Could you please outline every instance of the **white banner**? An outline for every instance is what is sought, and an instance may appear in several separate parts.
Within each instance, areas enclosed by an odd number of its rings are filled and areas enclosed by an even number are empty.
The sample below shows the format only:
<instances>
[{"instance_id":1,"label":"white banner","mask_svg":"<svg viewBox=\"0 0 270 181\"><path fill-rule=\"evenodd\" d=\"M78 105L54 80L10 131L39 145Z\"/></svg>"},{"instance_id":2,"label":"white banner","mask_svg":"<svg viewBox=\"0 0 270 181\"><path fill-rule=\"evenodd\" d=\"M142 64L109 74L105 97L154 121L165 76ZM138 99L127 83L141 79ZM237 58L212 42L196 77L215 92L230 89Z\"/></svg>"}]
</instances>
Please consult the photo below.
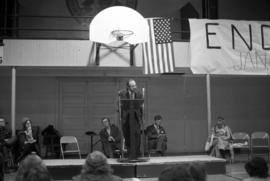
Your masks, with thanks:
<instances>
[{"instance_id":1,"label":"white banner","mask_svg":"<svg viewBox=\"0 0 270 181\"><path fill-rule=\"evenodd\" d=\"M220 20L196 19L189 19L191 35L190 39L191 67L192 72L196 74L249 74L270 75L270 22L248 21Z\"/></svg>"}]
</instances>

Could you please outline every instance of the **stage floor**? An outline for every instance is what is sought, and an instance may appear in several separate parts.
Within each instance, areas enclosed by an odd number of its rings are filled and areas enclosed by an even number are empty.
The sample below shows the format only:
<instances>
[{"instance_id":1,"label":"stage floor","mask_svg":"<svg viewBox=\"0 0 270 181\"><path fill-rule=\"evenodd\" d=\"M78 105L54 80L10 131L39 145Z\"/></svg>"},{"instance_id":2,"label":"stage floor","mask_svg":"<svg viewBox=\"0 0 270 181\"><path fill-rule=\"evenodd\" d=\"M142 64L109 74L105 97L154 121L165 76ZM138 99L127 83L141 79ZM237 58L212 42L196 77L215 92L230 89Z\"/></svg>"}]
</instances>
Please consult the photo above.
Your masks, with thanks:
<instances>
[{"instance_id":1,"label":"stage floor","mask_svg":"<svg viewBox=\"0 0 270 181\"><path fill-rule=\"evenodd\" d=\"M207 180L210 181L237 181L242 180L248 177L248 175L245 170L244 167L244 165L247 160L245 159L246 160L241 160L236 163L230 164L226 164L226 174L222 174L210 175L207 176ZM5 181L14 181L17 172L11 172L13 173L9 173L5 174ZM140 181L158 181L157 177L153 177L155 178L140 178ZM136 181L132 178L124 178L123 181ZM71 181L71 178L64 180L60 180L63 181ZM269 169L270 169L270 166L269 164Z\"/></svg>"},{"instance_id":2,"label":"stage floor","mask_svg":"<svg viewBox=\"0 0 270 181\"><path fill-rule=\"evenodd\" d=\"M187 164L192 162L201 163L205 165L206 170L208 174L225 174L226 170L226 160L218 158L207 156L209 155L191 155L187 156L172 156L156 157L152 157L148 158L148 161L144 162L127 163L119 162L115 159L108 159L108 162L114 170L114 174L118 175L123 178L133 178L131 177L144 178L157 177L161 171L167 167L175 165L183 164ZM72 178L72 176L79 174L82 166L85 160L83 159L53 159L49 160L44 160L49 170L53 176L54 180L68 180Z\"/></svg>"}]
</instances>

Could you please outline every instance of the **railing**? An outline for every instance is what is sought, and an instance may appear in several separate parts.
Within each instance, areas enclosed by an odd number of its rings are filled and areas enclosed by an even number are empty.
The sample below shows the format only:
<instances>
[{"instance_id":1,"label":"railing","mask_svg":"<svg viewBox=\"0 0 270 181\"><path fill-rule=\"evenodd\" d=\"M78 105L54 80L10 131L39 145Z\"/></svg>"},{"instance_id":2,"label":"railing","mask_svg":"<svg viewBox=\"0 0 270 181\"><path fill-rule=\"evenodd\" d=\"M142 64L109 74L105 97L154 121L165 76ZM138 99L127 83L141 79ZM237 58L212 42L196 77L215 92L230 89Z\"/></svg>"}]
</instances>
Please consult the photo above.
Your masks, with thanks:
<instances>
[{"instance_id":1,"label":"railing","mask_svg":"<svg viewBox=\"0 0 270 181\"><path fill-rule=\"evenodd\" d=\"M6 20L1 22L0 23L0 39L37 39L74 39L85 40L89 39L89 25L93 17L91 16L63 16L41 15L5 15L4 18L2 14L1 19ZM190 33L187 19L172 18L172 37L173 41L189 41Z\"/></svg>"}]
</instances>

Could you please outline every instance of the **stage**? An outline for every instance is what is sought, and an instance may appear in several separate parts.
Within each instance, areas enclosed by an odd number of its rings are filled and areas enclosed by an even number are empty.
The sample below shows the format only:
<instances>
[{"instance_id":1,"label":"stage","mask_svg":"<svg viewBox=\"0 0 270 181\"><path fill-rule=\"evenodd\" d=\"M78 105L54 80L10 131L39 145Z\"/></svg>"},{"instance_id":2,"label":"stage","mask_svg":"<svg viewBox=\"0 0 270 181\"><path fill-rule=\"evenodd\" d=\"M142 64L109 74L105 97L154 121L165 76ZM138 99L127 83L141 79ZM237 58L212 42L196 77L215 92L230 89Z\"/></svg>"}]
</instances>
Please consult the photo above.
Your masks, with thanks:
<instances>
[{"instance_id":1,"label":"stage","mask_svg":"<svg viewBox=\"0 0 270 181\"><path fill-rule=\"evenodd\" d=\"M153 157L149 157L149 160L146 162L126 163L118 162L117 159L108 159L108 162L114 170L114 174L119 176L123 178L130 178L135 177L139 178L158 177L159 173L165 168L175 165L183 164L187 164L191 162L204 163L208 175L209 174L225 174L226 170L225 166L226 160L205 155L190 155L188 156L175 156ZM50 160L44 160L48 168L52 175L54 180L70 180L74 176L80 173L80 171L85 160L83 159L52 159Z\"/></svg>"}]
</instances>

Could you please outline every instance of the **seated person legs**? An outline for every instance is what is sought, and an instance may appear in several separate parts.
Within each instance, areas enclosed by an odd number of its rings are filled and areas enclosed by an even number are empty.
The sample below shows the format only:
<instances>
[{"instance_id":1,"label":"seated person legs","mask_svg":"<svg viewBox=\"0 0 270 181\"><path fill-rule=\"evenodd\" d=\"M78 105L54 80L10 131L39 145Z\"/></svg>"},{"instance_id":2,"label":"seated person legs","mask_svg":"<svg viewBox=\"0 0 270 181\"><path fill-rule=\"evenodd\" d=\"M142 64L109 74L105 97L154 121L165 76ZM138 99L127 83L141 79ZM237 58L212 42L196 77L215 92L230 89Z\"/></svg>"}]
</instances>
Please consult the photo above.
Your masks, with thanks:
<instances>
[{"instance_id":1,"label":"seated person legs","mask_svg":"<svg viewBox=\"0 0 270 181\"><path fill-rule=\"evenodd\" d=\"M2 153L0 153L0 181L4 181L4 157Z\"/></svg>"}]
</instances>

